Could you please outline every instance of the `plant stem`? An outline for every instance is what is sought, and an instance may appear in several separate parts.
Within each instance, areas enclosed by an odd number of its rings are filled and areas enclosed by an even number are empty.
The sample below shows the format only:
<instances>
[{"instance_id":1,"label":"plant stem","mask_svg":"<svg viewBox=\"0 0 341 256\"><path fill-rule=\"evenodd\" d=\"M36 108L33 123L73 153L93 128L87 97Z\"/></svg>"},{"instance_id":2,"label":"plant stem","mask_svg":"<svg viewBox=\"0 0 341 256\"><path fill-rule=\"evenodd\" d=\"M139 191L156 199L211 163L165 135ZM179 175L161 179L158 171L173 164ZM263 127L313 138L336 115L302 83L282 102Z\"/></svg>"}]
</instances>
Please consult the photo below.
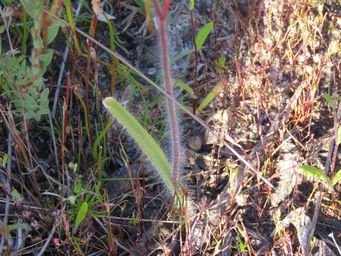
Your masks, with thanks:
<instances>
[{"instance_id":1,"label":"plant stem","mask_svg":"<svg viewBox=\"0 0 341 256\"><path fill-rule=\"evenodd\" d=\"M170 124L171 136L172 152L172 165L173 183L178 194L180 195L182 194L179 187L179 178L181 154L180 143L180 139L178 121L176 115L176 110L175 103L173 98L166 98L166 104L167 112ZM171 77L170 65L170 61L168 52L168 43L166 27L168 9L170 4L170 0L166 1L161 11L160 7L157 0L154 0L154 4L156 9L159 20L160 26L161 52L162 64L162 70L165 90L168 95L173 95L173 85Z\"/></svg>"}]
</instances>

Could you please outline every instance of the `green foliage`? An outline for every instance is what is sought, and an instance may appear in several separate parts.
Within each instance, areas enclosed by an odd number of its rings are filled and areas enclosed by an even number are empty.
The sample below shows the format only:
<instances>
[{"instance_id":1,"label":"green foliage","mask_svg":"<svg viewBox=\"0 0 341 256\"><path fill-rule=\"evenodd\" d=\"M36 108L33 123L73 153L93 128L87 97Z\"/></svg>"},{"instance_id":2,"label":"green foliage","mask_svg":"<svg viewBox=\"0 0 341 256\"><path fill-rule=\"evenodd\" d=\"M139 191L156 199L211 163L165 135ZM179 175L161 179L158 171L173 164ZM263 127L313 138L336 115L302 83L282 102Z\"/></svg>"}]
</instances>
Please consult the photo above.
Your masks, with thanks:
<instances>
[{"instance_id":1,"label":"green foliage","mask_svg":"<svg viewBox=\"0 0 341 256\"><path fill-rule=\"evenodd\" d=\"M334 186L341 180L341 168L333 177L331 180L331 185Z\"/></svg>"},{"instance_id":2,"label":"green foliage","mask_svg":"<svg viewBox=\"0 0 341 256\"><path fill-rule=\"evenodd\" d=\"M331 95L327 94L323 95L323 97L328 103L332 108L335 108L336 106L333 99Z\"/></svg>"},{"instance_id":3,"label":"green foliage","mask_svg":"<svg viewBox=\"0 0 341 256\"><path fill-rule=\"evenodd\" d=\"M14 188L11 192L11 196L18 202L22 202L23 200L23 198L19 192L15 189Z\"/></svg>"},{"instance_id":4,"label":"green foliage","mask_svg":"<svg viewBox=\"0 0 341 256\"><path fill-rule=\"evenodd\" d=\"M33 119L40 120L41 115L48 114L49 109L48 106L48 90L46 89L40 91L33 87L34 82L34 78L32 69L27 66L23 56L19 57L4 56L0 56L0 74L4 79L7 83L1 83L1 86L4 91L4 94L9 97L14 99L14 103L16 108L19 113L23 114L26 119Z\"/></svg>"},{"instance_id":5,"label":"green foliage","mask_svg":"<svg viewBox=\"0 0 341 256\"><path fill-rule=\"evenodd\" d=\"M132 215L130 222L133 226L136 226L138 223L139 222L137 216L136 217L135 212L133 212Z\"/></svg>"},{"instance_id":6,"label":"green foliage","mask_svg":"<svg viewBox=\"0 0 341 256\"><path fill-rule=\"evenodd\" d=\"M219 82L210 92L204 99L196 110L196 113L198 113L202 111L217 95L221 90L223 86L223 83L221 82Z\"/></svg>"},{"instance_id":7,"label":"green foliage","mask_svg":"<svg viewBox=\"0 0 341 256\"><path fill-rule=\"evenodd\" d=\"M16 57L7 55L0 56L0 67L1 71L0 75L5 79L0 84L5 94L13 100L17 111L23 115L27 119L34 119L39 121L43 115L49 114L49 101L48 97L49 93L48 89L44 89L44 80L43 75L45 74L47 67L51 62L53 55L53 51L50 49L45 49L44 54L43 52L44 44L43 46L42 32L43 24L42 20L43 10L43 3L39 0L34 0L30 1L26 0L19 0L29 15L33 20L33 26L31 30L33 41L33 49L30 59L31 67L28 66L23 56ZM62 23L52 20L47 29L46 45L47 44L51 43L55 38Z\"/></svg>"},{"instance_id":8,"label":"green foliage","mask_svg":"<svg viewBox=\"0 0 341 256\"><path fill-rule=\"evenodd\" d=\"M299 169L303 174L309 177L312 177L322 181L326 184L330 185L330 179L319 169L315 167L308 165L302 165L304 166L300 166Z\"/></svg>"},{"instance_id":9,"label":"green foliage","mask_svg":"<svg viewBox=\"0 0 341 256\"><path fill-rule=\"evenodd\" d=\"M75 223L75 230L77 230L79 226L85 218L87 216L88 210L89 206L88 208L88 204L87 202L83 202L78 212Z\"/></svg>"},{"instance_id":10,"label":"green foliage","mask_svg":"<svg viewBox=\"0 0 341 256\"><path fill-rule=\"evenodd\" d=\"M145 0L134 0L134 1L139 7L144 9L145 5Z\"/></svg>"},{"instance_id":11,"label":"green foliage","mask_svg":"<svg viewBox=\"0 0 341 256\"><path fill-rule=\"evenodd\" d=\"M7 165L8 157L8 156L9 155L5 154L1 157L0 156L0 161L4 167L5 166Z\"/></svg>"},{"instance_id":12,"label":"green foliage","mask_svg":"<svg viewBox=\"0 0 341 256\"><path fill-rule=\"evenodd\" d=\"M63 0L64 5L66 10L67 18L71 28L72 32L73 39L78 55L82 54L81 53L81 50L76 33L75 29L75 25L74 22L71 8L71 4L70 0Z\"/></svg>"},{"instance_id":13,"label":"green foliage","mask_svg":"<svg viewBox=\"0 0 341 256\"><path fill-rule=\"evenodd\" d=\"M177 80L174 80L174 86L177 86L185 90L189 95L189 96L193 97L195 96L194 92L191 87L186 84L180 80L179 79L175 79Z\"/></svg>"},{"instance_id":14,"label":"green foliage","mask_svg":"<svg viewBox=\"0 0 341 256\"><path fill-rule=\"evenodd\" d=\"M186 56L191 55L189 54L194 53L194 49L190 49L185 51L184 51L177 55L171 59L171 62L174 63Z\"/></svg>"},{"instance_id":15,"label":"green foliage","mask_svg":"<svg viewBox=\"0 0 341 256\"><path fill-rule=\"evenodd\" d=\"M76 195L80 195L84 189L82 182L78 179L77 178L74 185L74 189L73 190Z\"/></svg>"},{"instance_id":16,"label":"green foliage","mask_svg":"<svg viewBox=\"0 0 341 256\"><path fill-rule=\"evenodd\" d=\"M210 32L212 31L213 27L213 23L212 21L208 23L205 26L199 30L197 35L195 39L195 43L198 51L200 51L202 49L203 45L207 38Z\"/></svg>"},{"instance_id":17,"label":"green foliage","mask_svg":"<svg viewBox=\"0 0 341 256\"><path fill-rule=\"evenodd\" d=\"M103 130L99 133L92 147L92 154L94 157L98 157L98 152L99 152L101 147L100 142L104 139L107 132L110 128L111 126L112 128L113 121L108 121L105 126Z\"/></svg>"},{"instance_id":18,"label":"green foliage","mask_svg":"<svg viewBox=\"0 0 341 256\"><path fill-rule=\"evenodd\" d=\"M222 56L220 56L216 63L216 64L220 66L224 66L226 62L226 58L223 54Z\"/></svg>"},{"instance_id":19,"label":"green foliage","mask_svg":"<svg viewBox=\"0 0 341 256\"><path fill-rule=\"evenodd\" d=\"M47 41L47 45L51 43L54 40L58 33L59 29L63 24L61 21L54 20L52 23L52 24L49 25L48 30Z\"/></svg>"},{"instance_id":20,"label":"green foliage","mask_svg":"<svg viewBox=\"0 0 341 256\"><path fill-rule=\"evenodd\" d=\"M330 106L331 108L335 109L337 108L337 104L340 100L341 102L341 96L332 96L328 94L324 94L323 97L327 102Z\"/></svg>"},{"instance_id":21,"label":"green foliage","mask_svg":"<svg viewBox=\"0 0 341 256\"><path fill-rule=\"evenodd\" d=\"M238 234L237 238L238 246L238 251L245 253L247 252L247 243L243 241L243 240Z\"/></svg>"},{"instance_id":22,"label":"green foliage","mask_svg":"<svg viewBox=\"0 0 341 256\"><path fill-rule=\"evenodd\" d=\"M192 10L194 9L195 1L193 0L189 0L189 9Z\"/></svg>"},{"instance_id":23,"label":"green foliage","mask_svg":"<svg viewBox=\"0 0 341 256\"><path fill-rule=\"evenodd\" d=\"M212 21L208 23L205 26L199 30L196 36L195 41L196 47L199 52L202 48L210 32L212 31L213 27L213 23ZM172 63L173 63L186 56L193 53L195 51L193 47L192 49L191 49L184 51L172 58Z\"/></svg>"},{"instance_id":24,"label":"green foliage","mask_svg":"<svg viewBox=\"0 0 341 256\"><path fill-rule=\"evenodd\" d=\"M2 0L2 3L5 5L10 5L14 2L11 0Z\"/></svg>"},{"instance_id":25,"label":"green foliage","mask_svg":"<svg viewBox=\"0 0 341 256\"><path fill-rule=\"evenodd\" d=\"M150 135L137 121L121 104L111 97L108 97L103 100L103 104L110 114L114 117L126 128L129 133L135 140L139 146L149 159L153 165L160 175L162 179L167 186L173 194L177 194L172 180L172 168L163 152L160 147L156 142Z\"/></svg>"},{"instance_id":26,"label":"green foliage","mask_svg":"<svg viewBox=\"0 0 341 256\"><path fill-rule=\"evenodd\" d=\"M302 165L304 166L300 166L299 169L305 176L311 177L317 179L321 181L325 184L332 187L336 185L341 179L341 170L340 170L336 173L332 179L325 175L324 172L317 168L309 165Z\"/></svg>"}]
</instances>

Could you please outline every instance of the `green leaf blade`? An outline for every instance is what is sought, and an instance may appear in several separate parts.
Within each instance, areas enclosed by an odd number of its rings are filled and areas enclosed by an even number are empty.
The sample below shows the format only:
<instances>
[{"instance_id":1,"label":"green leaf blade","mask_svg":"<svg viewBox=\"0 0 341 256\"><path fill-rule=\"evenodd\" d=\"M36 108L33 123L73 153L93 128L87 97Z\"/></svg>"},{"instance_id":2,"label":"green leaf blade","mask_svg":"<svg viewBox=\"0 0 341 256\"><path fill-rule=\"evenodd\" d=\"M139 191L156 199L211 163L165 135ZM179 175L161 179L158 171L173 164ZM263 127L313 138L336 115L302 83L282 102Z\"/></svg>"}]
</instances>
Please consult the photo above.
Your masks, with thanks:
<instances>
[{"instance_id":1,"label":"green leaf blade","mask_svg":"<svg viewBox=\"0 0 341 256\"><path fill-rule=\"evenodd\" d=\"M335 186L341 179L341 169L333 176L335 177L333 177L331 182L332 186Z\"/></svg>"},{"instance_id":2,"label":"green leaf blade","mask_svg":"<svg viewBox=\"0 0 341 256\"><path fill-rule=\"evenodd\" d=\"M212 21L208 23L205 26L199 30L197 35L195 39L195 43L198 51L200 51L210 32L212 31L213 27L213 23Z\"/></svg>"},{"instance_id":3,"label":"green leaf blade","mask_svg":"<svg viewBox=\"0 0 341 256\"><path fill-rule=\"evenodd\" d=\"M307 165L304 165L299 167L299 171L300 171L306 176L315 178L322 181L327 185L331 185L332 183L332 181L319 169L315 167Z\"/></svg>"},{"instance_id":4,"label":"green leaf blade","mask_svg":"<svg viewBox=\"0 0 341 256\"><path fill-rule=\"evenodd\" d=\"M24 8L31 17L35 16L34 15L34 10L30 2L26 0L20 0L20 1Z\"/></svg>"},{"instance_id":5,"label":"green leaf blade","mask_svg":"<svg viewBox=\"0 0 341 256\"><path fill-rule=\"evenodd\" d=\"M156 142L150 135L136 120L118 101L111 97L108 97L103 100L103 104L110 114L114 117L126 128L129 133L134 139L142 150L146 155L160 175L162 179L167 186L171 191L174 195L176 192L175 187L172 181L172 168L163 152L160 147Z\"/></svg>"},{"instance_id":6,"label":"green leaf blade","mask_svg":"<svg viewBox=\"0 0 341 256\"><path fill-rule=\"evenodd\" d=\"M190 50L186 50L175 56L171 59L171 63L173 64L177 62L179 60L193 53L194 51L194 49L188 49Z\"/></svg>"},{"instance_id":7,"label":"green leaf blade","mask_svg":"<svg viewBox=\"0 0 341 256\"><path fill-rule=\"evenodd\" d=\"M87 202L83 202L78 212L75 223L75 229L77 230L79 226L85 218L88 212L88 204Z\"/></svg>"},{"instance_id":8,"label":"green leaf blade","mask_svg":"<svg viewBox=\"0 0 341 256\"><path fill-rule=\"evenodd\" d=\"M53 21L53 23L48 27L47 40L47 44L49 44L54 40L58 33L60 27L64 25L63 24L61 21Z\"/></svg>"},{"instance_id":9,"label":"green leaf blade","mask_svg":"<svg viewBox=\"0 0 341 256\"><path fill-rule=\"evenodd\" d=\"M189 9L192 10L194 9L195 2L193 1L195 0L189 0Z\"/></svg>"},{"instance_id":10,"label":"green leaf blade","mask_svg":"<svg viewBox=\"0 0 341 256\"><path fill-rule=\"evenodd\" d=\"M190 86L189 86L185 83L178 79L177 78L174 82L174 85L179 87L185 90L189 95L190 96L193 98L195 96L194 92Z\"/></svg>"},{"instance_id":11,"label":"green leaf blade","mask_svg":"<svg viewBox=\"0 0 341 256\"><path fill-rule=\"evenodd\" d=\"M218 94L220 92L224 85L224 80L220 82L210 91L210 92L204 99L196 110L196 113L198 113L202 111Z\"/></svg>"}]
</instances>

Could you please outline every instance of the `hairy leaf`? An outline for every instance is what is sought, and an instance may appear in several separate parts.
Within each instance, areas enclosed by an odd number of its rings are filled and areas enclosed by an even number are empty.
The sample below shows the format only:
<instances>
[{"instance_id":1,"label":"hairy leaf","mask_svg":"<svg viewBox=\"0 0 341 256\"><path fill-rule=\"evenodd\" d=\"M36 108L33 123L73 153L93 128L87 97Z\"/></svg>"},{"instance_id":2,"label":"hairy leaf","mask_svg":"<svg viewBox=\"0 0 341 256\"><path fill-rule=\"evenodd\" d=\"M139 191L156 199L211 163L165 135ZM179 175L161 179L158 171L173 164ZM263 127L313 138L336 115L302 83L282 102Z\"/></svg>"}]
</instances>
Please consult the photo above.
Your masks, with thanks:
<instances>
[{"instance_id":1,"label":"hairy leaf","mask_svg":"<svg viewBox=\"0 0 341 256\"><path fill-rule=\"evenodd\" d=\"M150 135L137 121L118 101L111 97L108 97L103 100L103 104L110 114L114 117L126 128L129 133L134 139L142 150L146 155L160 175L162 179L172 193L176 193L174 185L172 181L172 168L163 152L160 147L156 142Z\"/></svg>"}]
</instances>

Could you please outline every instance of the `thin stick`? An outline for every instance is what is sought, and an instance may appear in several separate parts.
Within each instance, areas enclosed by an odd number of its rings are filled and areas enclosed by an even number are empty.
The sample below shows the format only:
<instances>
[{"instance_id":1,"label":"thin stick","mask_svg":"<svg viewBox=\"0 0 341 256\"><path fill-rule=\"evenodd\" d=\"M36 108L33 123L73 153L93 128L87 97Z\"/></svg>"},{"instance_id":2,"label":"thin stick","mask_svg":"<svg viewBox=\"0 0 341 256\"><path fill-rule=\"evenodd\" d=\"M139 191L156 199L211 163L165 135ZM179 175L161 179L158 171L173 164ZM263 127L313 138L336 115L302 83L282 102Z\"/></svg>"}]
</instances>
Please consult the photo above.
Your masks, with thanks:
<instances>
[{"instance_id":1,"label":"thin stick","mask_svg":"<svg viewBox=\"0 0 341 256\"><path fill-rule=\"evenodd\" d=\"M42 256L46 250L55 233L57 225L57 221L56 219L51 230L48 237L47 238L43 246L37 255L38 256ZM65 208L64 206L63 210L63 212Z\"/></svg>"}]
</instances>

